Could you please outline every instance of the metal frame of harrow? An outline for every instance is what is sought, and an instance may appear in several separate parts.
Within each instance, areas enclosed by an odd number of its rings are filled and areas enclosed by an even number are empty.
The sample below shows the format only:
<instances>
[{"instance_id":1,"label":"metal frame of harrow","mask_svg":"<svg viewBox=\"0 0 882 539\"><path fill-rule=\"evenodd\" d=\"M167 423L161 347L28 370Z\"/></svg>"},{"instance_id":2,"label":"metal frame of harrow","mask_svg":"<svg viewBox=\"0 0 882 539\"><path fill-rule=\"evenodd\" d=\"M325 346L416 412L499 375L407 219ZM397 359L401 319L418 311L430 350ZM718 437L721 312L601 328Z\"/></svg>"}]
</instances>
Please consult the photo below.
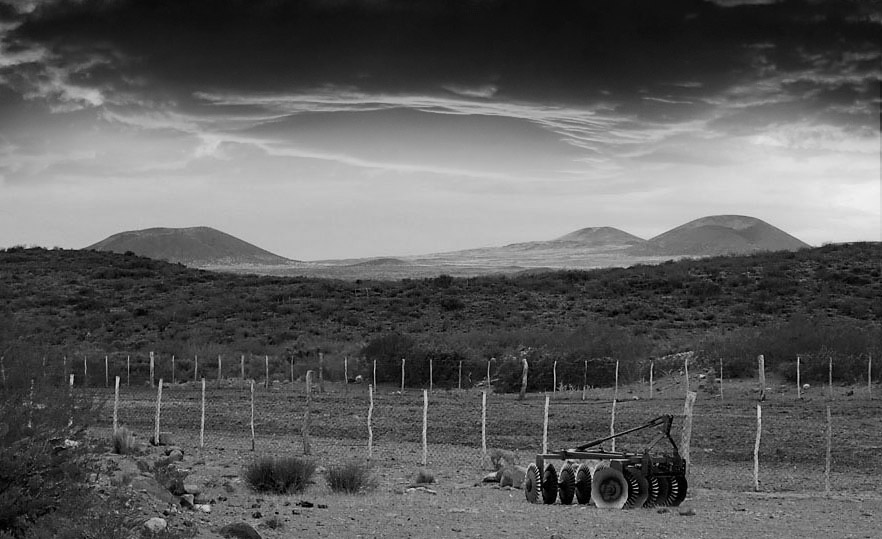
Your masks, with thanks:
<instances>
[{"instance_id":1,"label":"metal frame of harrow","mask_svg":"<svg viewBox=\"0 0 882 539\"><path fill-rule=\"evenodd\" d=\"M553 504L560 492L561 504L571 504L575 495L581 505L592 501L599 507L635 508L644 506L679 505L685 498L687 486L686 475L686 464L670 434L673 415L662 415L651 420L645 424L586 443L576 448L538 454L528 468L525 479L525 491L528 502L538 503L540 495L545 504ZM590 450L605 442L633 432L661 426L663 431L640 453L606 451L601 448ZM648 452L663 439L667 439L673 450L671 455L652 457ZM593 469L585 462L573 470L572 460L608 461L610 465ZM545 460L561 460L567 463L561 468L559 477L553 465Z\"/></svg>"}]
</instances>

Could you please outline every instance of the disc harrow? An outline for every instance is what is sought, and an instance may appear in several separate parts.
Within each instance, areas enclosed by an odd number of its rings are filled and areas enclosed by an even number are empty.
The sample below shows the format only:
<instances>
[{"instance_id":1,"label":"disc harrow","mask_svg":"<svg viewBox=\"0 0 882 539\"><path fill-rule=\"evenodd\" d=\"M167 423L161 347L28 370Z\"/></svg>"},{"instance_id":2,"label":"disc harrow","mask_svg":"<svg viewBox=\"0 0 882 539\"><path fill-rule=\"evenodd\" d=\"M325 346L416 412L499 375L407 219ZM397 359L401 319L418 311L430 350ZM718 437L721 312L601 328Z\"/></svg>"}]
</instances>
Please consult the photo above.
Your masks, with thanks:
<instances>
[{"instance_id":1,"label":"disc harrow","mask_svg":"<svg viewBox=\"0 0 882 539\"><path fill-rule=\"evenodd\" d=\"M529 503L553 504L559 498L561 505L571 505L575 496L577 503L585 505L591 503L600 508L632 509L641 507L678 506L685 500L687 492L686 464L670 434L673 415L663 415L637 427L583 444L576 448L538 454L534 463L529 464L525 479L525 495ZM662 431L639 453L606 451L600 447L602 443L633 432L658 427ZM650 454L651 450L663 439L667 439L672 449L668 454ZM552 460L564 461L559 473L553 464Z\"/></svg>"}]
</instances>

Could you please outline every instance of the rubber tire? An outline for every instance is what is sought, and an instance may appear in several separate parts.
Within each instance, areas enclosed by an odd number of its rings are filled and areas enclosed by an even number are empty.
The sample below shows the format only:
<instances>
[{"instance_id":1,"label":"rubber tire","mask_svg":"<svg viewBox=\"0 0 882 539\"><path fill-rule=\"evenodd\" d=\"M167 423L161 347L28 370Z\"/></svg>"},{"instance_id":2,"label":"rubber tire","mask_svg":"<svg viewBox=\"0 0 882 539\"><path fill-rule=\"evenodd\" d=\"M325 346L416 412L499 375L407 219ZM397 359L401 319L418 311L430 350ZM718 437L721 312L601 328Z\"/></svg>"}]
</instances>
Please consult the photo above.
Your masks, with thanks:
<instances>
[{"instance_id":1,"label":"rubber tire","mask_svg":"<svg viewBox=\"0 0 882 539\"><path fill-rule=\"evenodd\" d=\"M561 504L566 505L572 505L574 496L576 489L576 479L572 464L566 463L560 472L558 480L558 493Z\"/></svg>"},{"instance_id":2,"label":"rubber tire","mask_svg":"<svg viewBox=\"0 0 882 539\"><path fill-rule=\"evenodd\" d=\"M549 463L545 467L542 478L541 487L541 491L543 503L548 504L553 504L557 498L558 488L558 478L557 473L553 465Z\"/></svg>"},{"instance_id":3,"label":"rubber tire","mask_svg":"<svg viewBox=\"0 0 882 539\"><path fill-rule=\"evenodd\" d=\"M649 483L638 468L627 468L622 472L629 485L629 491L628 498L623 509L633 509L643 507L649 496Z\"/></svg>"},{"instance_id":4,"label":"rubber tire","mask_svg":"<svg viewBox=\"0 0 882 539\"><path fill-rule=\"evenodd\" d=\"M592 482L592 499L597 507L602 508L609 508L622 509L627 500L629 493L629 486L623 474L619 471L613 468L604 468L596 470Z\"/></svg>"},{"instance_id":5,"label":"rubber tire","mask_svg":"<svg viewBox=\"0 0 882 539\"><path fill-rule=\"evenodd\" d=\"M578 467L576 472L575 489L576 498L578 503L585 505L589 504L591 500L592 474L590 465L586 463L582 463Z\"/></svg>"},{"instance_id":6,"label":"rubber tire","mask_svg":"<svg viewBox=\"0 0 882 539\"><path fill-rule=\"evenodd\" d=\"M669 477L669 490L667 498L667 505L677 507L685 500L688 484L685 476L679 475Z\"/></svg>"},{"instance_id":7,"label":"rubber tire","mask_svg":"<svg viewBox=\"0 0 882 539\"><path fill-rule=\"evenodd\" d=\"M528 502L534 504L538 503L540 490L541 480L538 468L535 463L531 463L527 468L525 473L524 486L525 495Z\"/></svg>"}]
</instances>

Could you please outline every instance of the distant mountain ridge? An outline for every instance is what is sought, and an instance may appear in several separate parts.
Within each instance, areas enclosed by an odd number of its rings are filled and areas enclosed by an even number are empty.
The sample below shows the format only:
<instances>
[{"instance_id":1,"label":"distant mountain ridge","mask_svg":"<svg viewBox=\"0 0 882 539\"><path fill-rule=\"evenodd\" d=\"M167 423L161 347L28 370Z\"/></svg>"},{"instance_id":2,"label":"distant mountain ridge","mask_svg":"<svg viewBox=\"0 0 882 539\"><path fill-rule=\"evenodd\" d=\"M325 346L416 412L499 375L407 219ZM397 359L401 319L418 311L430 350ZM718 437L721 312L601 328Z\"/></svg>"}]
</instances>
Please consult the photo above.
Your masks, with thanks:
<instances>
[{"instance_id":1,"label":"distant mountain ridge","mask_svg":"<svg viewBox=\"0 0 882 539\"><path fill-rule=\"evenodd\" d=\"M203 226L187 228L154 228L122 232L111 236L86 248L93 250L101 250L122 253L129 251L141 256L198 267L205 266L246 265L280 265L292 262L288 259L277 255L235 237L212 228Z\"/></svg>"}]
</instances>

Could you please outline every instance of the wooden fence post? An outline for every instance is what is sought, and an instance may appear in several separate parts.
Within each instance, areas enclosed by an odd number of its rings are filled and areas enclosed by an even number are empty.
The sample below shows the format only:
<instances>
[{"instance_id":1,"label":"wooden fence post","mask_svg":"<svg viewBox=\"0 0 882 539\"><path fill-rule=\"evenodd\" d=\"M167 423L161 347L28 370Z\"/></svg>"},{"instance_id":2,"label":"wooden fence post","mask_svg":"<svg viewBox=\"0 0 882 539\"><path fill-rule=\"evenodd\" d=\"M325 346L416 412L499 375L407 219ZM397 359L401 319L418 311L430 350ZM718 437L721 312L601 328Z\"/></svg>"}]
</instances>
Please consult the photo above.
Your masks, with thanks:
<instances>
[{"instance_id":1,"label":"wooden fence post","mask_svg":"<svg viewBox=\"0 0 882 539\"><path fill-rule=\"evenodd\" d=\"M373 369L372 374L373 386L376 391L377 386L376 371L376 360L373 360Z\"/></svg>"},{"instance_id":2,"label":"wooden fence post","mask_svg":"<svg viewBox=\"0 0 882 539\"><path fill-rule=\"evenodd\" d=\"M760 489L759 482L759 451L761 438L762 424L762 418L761 403L757 401L757 422L756 435L754 449L754 490L758 493Z\"/></svg>"},{"instance_id":3,"label":"wooden fence post","mask_svg":"<svg viewBox=\"0 0 882 539\"><path fill-rule=\"evenodd\" d=\"M120 377L116 375L115 380L115 392L114 396L113 419L113 431L114 435L118 432L118 417L119 397Z\"/></svg>"},{"instance_id":4,"label":"wooden fence post","mask_svg":"<svg viewBox=\"0 0 882 539\"><path fill-rule=\"evenodd\" d=\"M688 394L690 390L689 387L689 375L688 364L689 356L687 353L684 357L684 365L685 379L685 383L686 393Z\"/></svg>"},{"instance_id":5,"label":"wooden fence post","mask_svg":"<svg viewBox=\"0 0 882 539\"><path fill-rule=\"evenodd\" d=\"M205 415L205 403L206 385L204 377L201 381L201 403L200 426L200 438L199 445L201 451L204 447Z\"/></svg>"},{"instance_id":6,"label":"wooden fence post","mask_svg":"<svg viewBox=\"0 0 882 539\"><path fill-rule=\"evenodd\" d=\"M654 378L653 380L654 368L654 361L652 360L650 361L649 384L649 397L650 399L654 398L654 390L653 386Z\"/></svg>"},{"instance_id":7,"label":"wooden fence post","mask_svg":"<svg viewBox=\"0 0 882 539\"><path fill-rule=\"evenodd\" d=\"M557 384L557 360L554 360L553 365L553 383L552 394L556 394Z\"/></svg>"},{"instance_id":8,"label":"wooden fence post","mask_svg":"<svg viewBox=\"0 0 882 539\"><path fill-rule=\"evenodd\" d=\"M832 375L833 371L833 367L832 356L829 356L828 382L829 390L829 397L832 399L834 395L833 388L833 379Z\"/></svg>"},{"instance_id":9,"label":"wooden fence post","mask_svg":"<svg viewBox=\"0 0 882 539\"><path fill-rule=\"evenodd\" d=\"M32 377L30 381L30 386L28 408L28 417L27 428L30 429L33 427L33 421L34 399L34 380Z\"/></svg>"},{"instance_id":10,"label":"wooden fence post","mask_svg":"<svg viewBox=\"0 0 882 539\"><path fill-rule=\"evenodd\" d=\"M255 442L254 409L254 382L255 381L251 380L250 387L250 397L251 411L250 420L251 442L251 450L255 452Z\"/></svg>"},{"instance_id":11,"label":"wooden fence post","mask_svg":"<svg viewBox=\"0 0 882 539\"><path fill-rule=\"evenodd\" d=\"M433 361L431 357L429 359L429 391L433 391Z\"/></svg>"},{"instance_id":12,"label":"wooden fence post","mask_svg":"<svg viewBox=\"0 0 882 539\"><path fill-rule=\"evenodd\" d=\"M373 436L372 425L372 417L374 406L374 401L373 397L374 387L372 384L369 384L369 407L367 417L368 439L368 460L372 459Z\"/></svg>"},{"instance_id":13,"label":"wooden fence post","mask_svg":"<svg viewBox=\"0 0 882 539\"><path fill-rule=\"evenodd\" d=\"M194 381L195 383L198 379L198 355L194 355Z\"/></svg>"},{"instance_id":14,"label":"wooden fence post","mask_svg":"<svg viewBox=\"0 0 882 539\"><path fill-rule=\"evenodd\" d=\"M303 451L304 455L310 455L311 453L309 433L311 410L311 382L313 371L308 370L306 374L306 404L302 428Z\"/></svg>"},{"instance_id":15,"label":"wooden fence post","mask_svg":"<svg viewBox=\"0 0 882 539\"><path fill-rule=\"evenodd\" d=\"M583 382L581 398L582 401L586 400L587 382L587 374L588 362L586 359L584 362L583 378Z\"/></svg>"},{"instance_id":16,"label":"wooden fence post","mask_svg":"<svg viewBox=\"0 0 882 539\"><path fill-rule=\"evenodd\" d=\"M240 354L240 380L242 385L246 384L245 383L245 369L244 354ZM293 383L293 378L292 381Z\"/></svg>"},{"instance_id":17,"label":"wooden fence post","mask_svg":"<svg viewBox=\"0 0 882 539\"><path fill-rule=\"evenodd\" d=\"M219 353L218 356L218 367L217 382L217 386L221 388L222 378L222 357Z\"/></svg>"},{"instance_id":18,"label":"wooden fence post","mask_svg":"<svg viewBox=\"0 0 882 539\"><path fill-rule=\"evenodd\" d=\"M522 376L521 387L519 395L518 400L524 400L526 394L528 377L528 361L525 353L522 356Z\"/></svg>"},{"instance_id":19,"label":"wooden fence post","mask_svg":"<svg viewBox=\"0 0 882 539\"><path fill-rule=\"evenodd\" d=\"M404 393L405 383L405 358L402 358L401 363L401 388L400 392L403 394Z\"/></svg>"},{"instance_id":20,"label":"wooden fence post","mask_svg":"<svg viewBox=\"0 0 882 539\"><path fill-rule=\"evenodd\" d=\"M796 372L797 398L800 399L802 398L801 394L802 388L801 389L800 370L800 365L801 359L799 355L797 355Z\"/></svg>"},{"instance_id":21,"label":"wooden fence post","mask_svg":"<svg viewBox=\"0 0 882 539\"><path fill-rule=\"evenodd\" d=\"M724 396L723 391L723 383L724 379L723 368L723 360L724 359L720 358L720 397L722 402Z\"/></svg>"},{"instance_id":22,"label":"wooden fence post","mask_svg":"<svg viewBox=\"0 0 882 539\"><path fill-rule=\"evenodd\" d=\"M155 358L154 353L152 350L149 354L149 364L150 384L150 388L155 387L155 382L154 384L155 376Z\"/></svg>"},{"instance_id":23,"label":"wooden fence post","mask_svg":"<svg viewBox=\"0 0 882 539\"><path fill-rule=\"evenodd\" d=\"M868 353L868 394L872 395L872 355Z\"/></svg>"},{"instance_id":24,"label":"wooden fence post","mask_svg":"<svg viewBox=\"0 0 882 539\"><path fill-rule=\"evenodd\" d=\"M762 354L758 356L758 371L759 375L760 387L759 400L764 402L765 398L765 393L766 385L764 363L764 357Z\"/></svg>"},{"instance_id":25,"label":"wooden fence post","mask_svg":"<svg viewBox=\"0 0 882 539\"><path fill-rule=\"evenodd\" d=\"M615 433L615 415L617 402L618 382L619 362L617 359L615 370L615 380L614 397L612 403L611 415L610 428L610 436L613 436ZM611 451L616 452L616 442L615 438L611 438Z\"/></svg>"},{"instance_id":26,"label":"wooden fence post","mask_svg":"<svg viewBox=\"0 0 882 539\"><path fill-rule=\"evenodd\" d=\"M265 355L265 389L269 389L269 383L270 385L269 376L269 372L268 355Z\"/></svg>"},{"instance_id":27,"label":"wooden fence post","mask_svg":"<svg viewBox=\"0 0 882 539\"><path fill-rule=\"evenodd\" d=\"M684 421L681 434L680 452L686 463L687 477L692 469L691 468L690 448L693 419L693 407L698 393L691 391L687 393L684 406Z\"/></svg>"},{"instance_id":28,"label":"wooden fence post","mask_svg":"<svg viewBox=\"0 0 882 539\"><path fill-rule=\"evenodd\" d=\"M176 384L176 365L175 361L176 359L174 354L172 354L171 362L172 368L172 385Z\"/></svg>"},{"instance_id":29,"label":"wooden fence post","mask_svg":"<svg viewBox=\"0 0 882 539\"><path fill-rule=\"evenodd\" d=\"M109 386L109 359L107 355L105 355L105 387L108 388Z\"/></svg>"},{"instance_id":30,"label":"wooden fence post","mask_svg":"<svg viewBox=\"0 0 882 539\"><path fill-rule=\"evenodd\" d=\"M481 426L482 448L482 467L487 461L486 425L487 397L487 389L482 392L482 405Z\"/></svg>"},{"instance_id":31,"label":"wooden fence post","mask_svg":"<svg viewBox=\"0 0 882 539\"><path fill-rule=\"evenodd\" d=\"M83 383L83 387L87 387L88 385L87 364L87 356L84 355L83 366L84 372Z\"/></svg>"},{"instance_id":32,"label":"wooden fence post","mask_svg":"<svg viewBox=\"0 0 882 539\"><path fill-rule=\"evenodd\" d=\"M70 374L69 377L68 394L68 398L70 406L69 418L68 423L68 429L73 425L73 418L74 404L72 401L73 396L72 395L74 384L74 374Z\"/></svg>"},{"instance_id":33,"label":"wooden fence post","mask_svg":"<svg viewBox=\"0 0 882 539\"><path fill-rule=\"evenodd\" d=\"M127 387L130 387L130 355L127 355Z\"/></svg>"},{"instance_id":34,"label":"wooden fence post","mask_svg":"<svg viewBox=\"0 0 882 539\"><path fill-rule=\"evenodd\" d=\"M545 398L544 408L543 425L542 448L542 454L547 453L548 441L548 422L550 397L546 392Z\"/></svg>"},{"instance_id":35,"label":"wooden fence post","mask_svg":"<svg viewBox=\"0 0 882 539\"><path fill-rule=\"evenodd\" d=\"M427 453L428 449L427 444L427 422L428 400L428 391L424 389L423 394L422 437L422 459L421 464L425 467L427 464Z\"/></svg>"},{"instance_id":36,"label":"wooden fence post","mask_svg":"<svg viewBox=\"0 0 882 539\"><path fill-rule=\"evenodd\" d=\"M348 356L344 356L344 388L346 393L348 394L349 379L348 368Z\"/></svg>"},{"instance_id":37,"label":"wooden fence post","mask_svg":"<svg viewBox=\"0 0 882 539\"><path fill-rule=\"evenodd\" d=\"M458 389L461 390L462 388L462 361L459 361L458 374Z\"/></svg>"},{"instance_id":38,"label":"wooden fence post","mask_svg":"<svg viewBox=\"0 0 882 539\"><path fill-rule=\"evenodd\" d=\"M318 374L319 378L319 392L323 394L325 392L324 379L324 356L323 352L319 352L319 370Z\"/></svg>"},{"instance_id":39,"label":"wooden fence post","mask_svg":"<svg viewBox=\"0 0 882 539\"><path fill-rule=\"evenodd\" d=\"M486 383L486 387L488 391L490 390L491 386L491 363L493 359L494 358L492 358L487 361Z\"/></svg>"},{"instance_id":40,"label":"wooden fence post","mask_svg":"<svg viewBox=\"0 0 882 539\"><path fill-rule=\"evenodd\" d=\"M155 422L154 439L154 445L159 446L161 443L160 424L161 404L163 381L160 377L158 384L157 396L156 405Z\"/></svg>"},{"instance_id":41,"label":"wooden fence post","mask_svg":"<svg viewBox=\"0 0 882 539\"><path fill-rule=\"evenodd\" d=\"M825 473L825 496L830 496L831 490L830 482L831 464L832 432L831 410L829 404L826 407L826 438Z\"/></svg>"}]
</instances>

